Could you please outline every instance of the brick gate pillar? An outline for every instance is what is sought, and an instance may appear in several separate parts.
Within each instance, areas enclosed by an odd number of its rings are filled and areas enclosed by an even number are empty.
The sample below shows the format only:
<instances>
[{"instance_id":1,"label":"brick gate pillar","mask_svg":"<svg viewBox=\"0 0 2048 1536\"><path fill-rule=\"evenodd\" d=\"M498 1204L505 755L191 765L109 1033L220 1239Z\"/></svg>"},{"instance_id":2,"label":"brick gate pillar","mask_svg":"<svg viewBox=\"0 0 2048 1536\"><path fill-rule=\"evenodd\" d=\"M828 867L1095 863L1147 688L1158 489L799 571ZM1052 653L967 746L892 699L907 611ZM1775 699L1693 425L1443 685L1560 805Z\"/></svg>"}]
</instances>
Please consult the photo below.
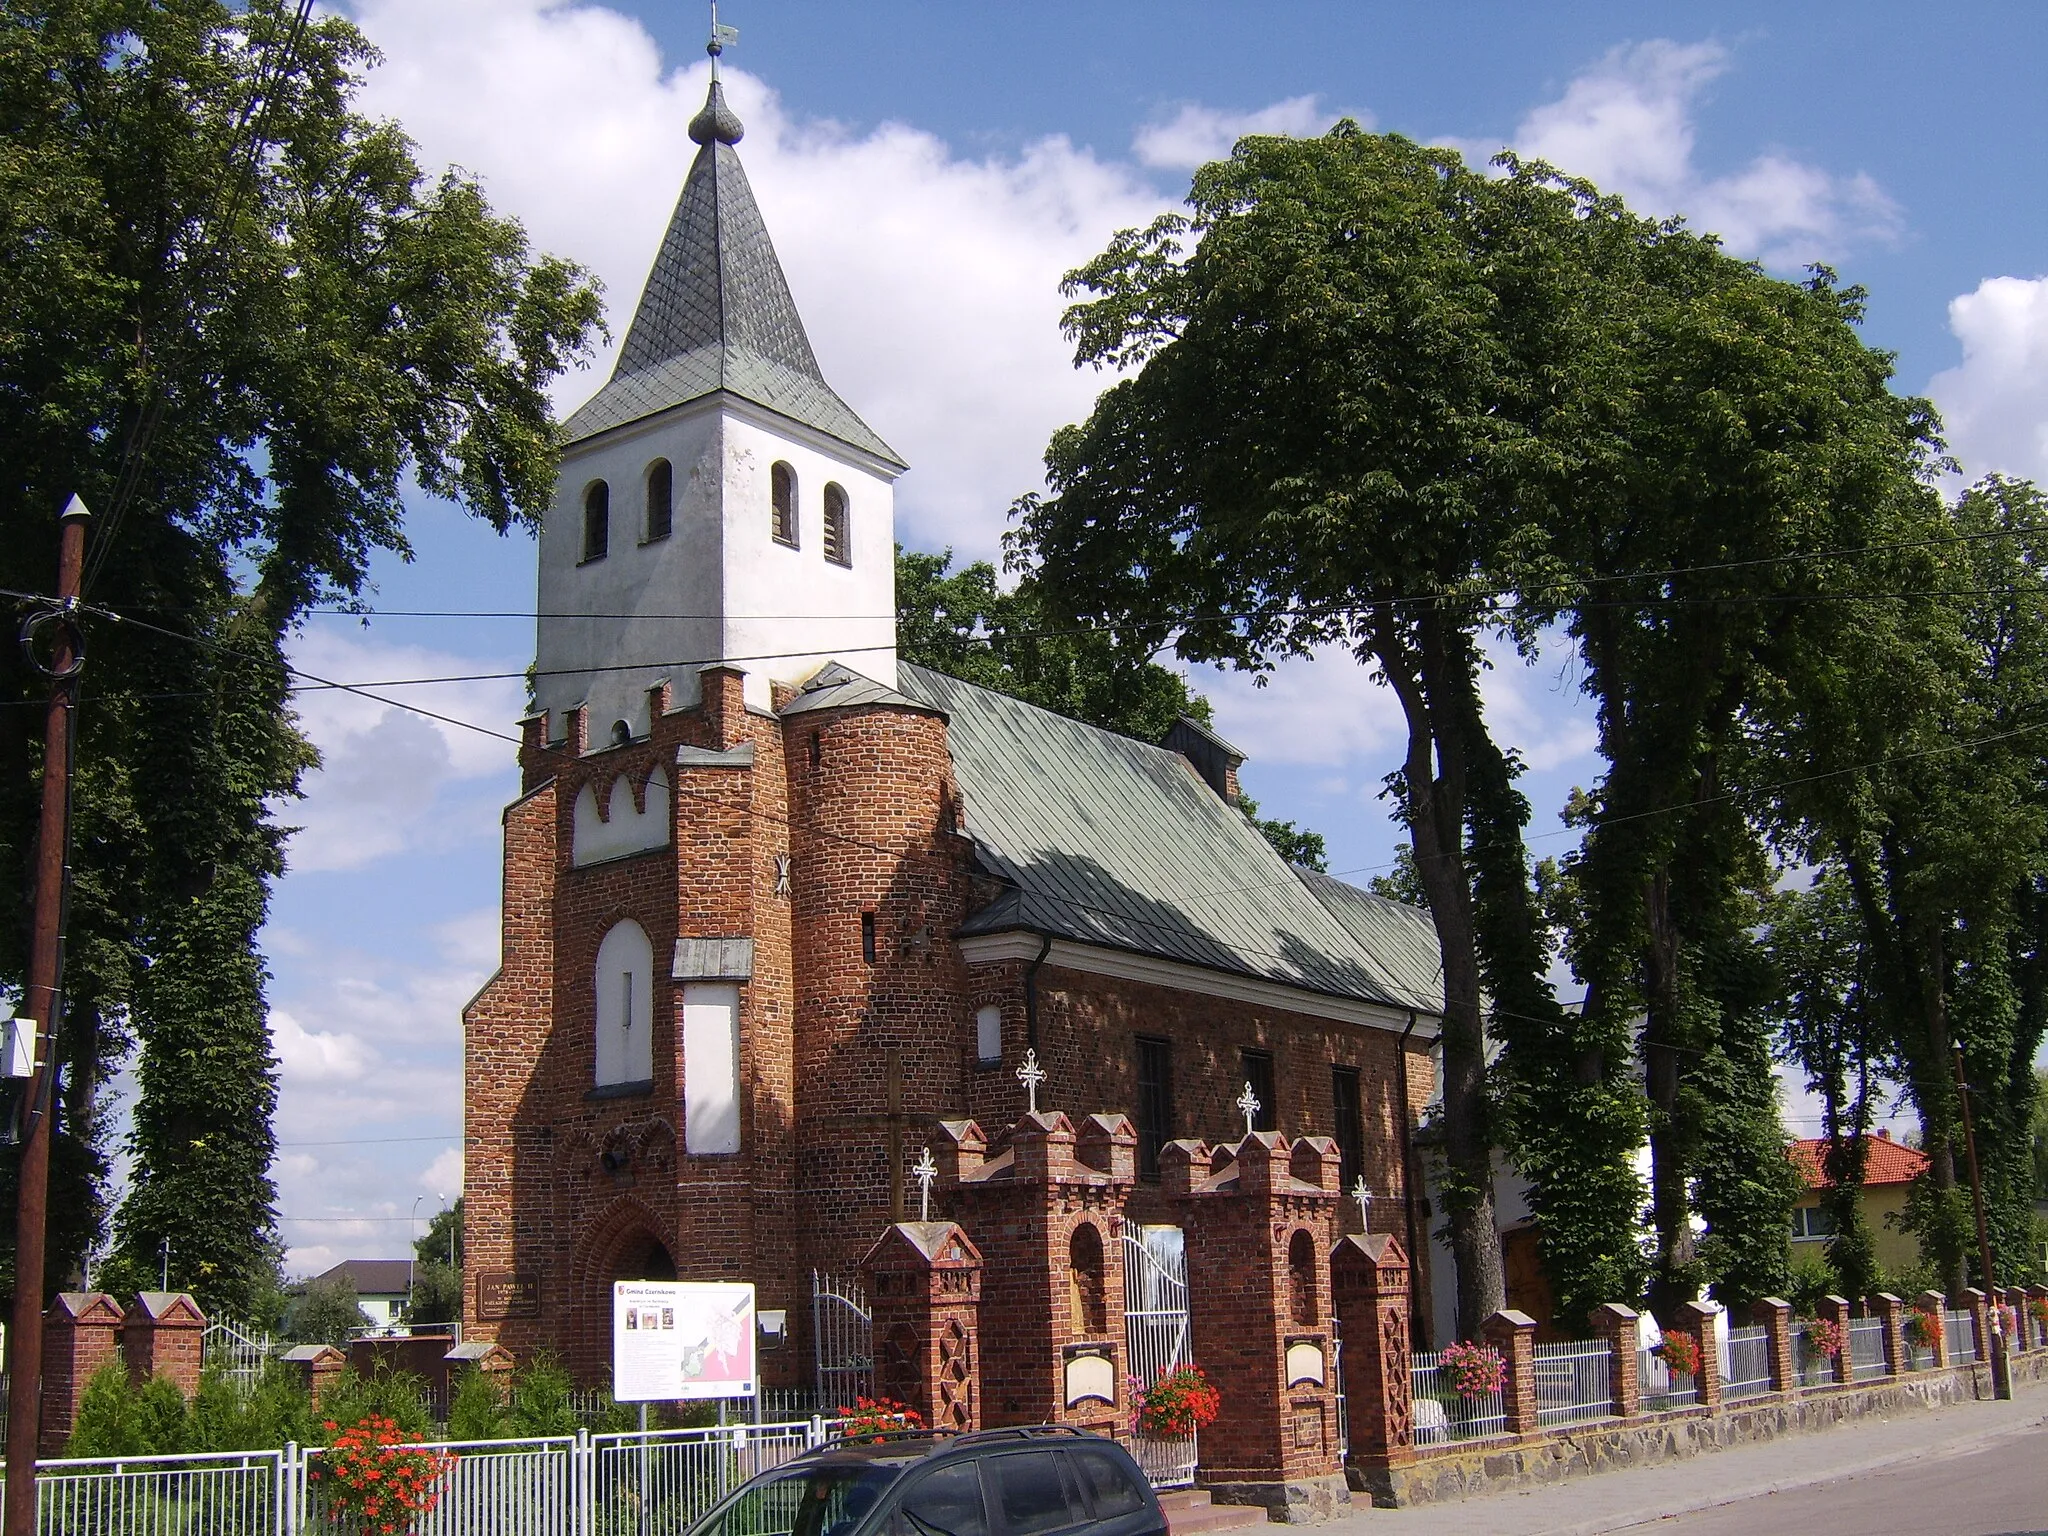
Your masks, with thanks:
<instances>
[{"instance_id":1,"label":"brick gate pillar","mask_svg":"<svg viewBox=\"0 0 2048 1536\"><path fill-rule=\"evenodd\" d=\"M113 1296L96 1292L64 1292L57 1295L43 1316L43 1354L39 1456L59 1456L73 1426L86 1385L99 1369L119 1359L117 1335L124 1319Z\"/></svg>"},{"instance_id":2,"label":"brick gate pillar","mask_svg":"<svg viewBox=\"0 0 2048 1536\"><path fill-rule=\"evenodd\" d=\"M982 1359L982 1419L987 1425L1069 1423L1111 1435L1122 1426L1125 1361L1122 1235L1125 1206L1136 1178L1136 1131L1123 1115L1090 1115L1076 1129L1063 1113L1038 1111L1020 1116L1004 1150L989 1158L972 1121L942 1124L942 1173L953 1172L944 1192L953 1215L974 1236L985 1261L982 1302L1002 1326L985 1336Z\"/></svg>"},{"instance_id":3,"label":"brick gate pillar","mask_svg":"<svg viewBox=\"0 0 2048 1536\"><path fill-rule=\"evenodd\" d=\"M869 1295L877 1396L896 1399L920 1414L928 1426L965 1432L980 1428L981 1371L978 1326L983 1258L967 1235L951 1221L893 1223L863 1258L859 1267Z\"/></svg>"},{"instance_id":4,"label":"brick gate pillar","mask_svg":"<svg viewBox=\"0 0 2048 1536\"><path fill-rule=\"evenodd\" d=\"M1482 1325L1482 1337L1499 1352L1507 1363L1503 1397L1508 1430L1516 1434L1534 1434L1540 1426L1539 1408L1535 1384L1535 1320L1518 1310L1508 1309L1493 1313Z\"/></svg>"},{"instance_id":5,"label":"brick gate pillar","mask_svg":"<svg viewBox=\"0 0 2048 1536\"><path fill-rule=\"evenodd\" d=\"M1936 1323L1931 1351L1931 1368L1940 1369L1952 1364L1949 1353L1946 1322L1947 1299L1943 1292L1930 1289L1919 1294L1915 1301L1916 1310L1933 1312Z\"/></svg>"},{"instance_id":6,"label":"brick gate pillar","mask_svg":"<svg viewBox=\"0 0 2048 1536\"><path fill-rule=\"evenodd\" d=\"M1782 1298L1768 1297L1755 1302L1751 1309L1752 1322L1765 1328L1769 1367L1770 1391L1779 1394L1787 1393L1797 1387L1797 1369L1791 1338L1791 1304Z\"/></svg>"},{"instance_id":7,"label":"brick gate pillar","mask_svg":"<svg viewBox=\"0 0 2048 1536\"><path fill-rule=\"evenodd\" d=\"M1905 1306L1901 1298L1890 1293L1880 1292L1870 1298L1871 1306L1883 1324L1884 1357L1887 1376L1906 1375L1911 1368L1904 1331Z\"/></svg>"},{"instance_id":8,"label":"brick gate pillar","mask_svg":"<svg viewBox=\"0 0 2048 1536\"><path fill-rule=\"evenodd\" d=\"M202 1370L203 1333L207 1321L191 1294L157 1291L140 1293L124 1317L122 1347L130 1380L139 1385L156 1375L172 1381L187 1399L197 1390Z\"/></svg>"},{"instance_id":9,"label":"brick gate pillar","mask_svg":"<svg viewBox=\"0 0 2048 1536\"><path fill-rule=\"evenodd\" d=\"M1394 1237L1384 1234L1351 1235L1338 1241L1330 1261L1332 1308L1344 1341L1341 1362L1348 1435L1348 1468L1353 1487L1371 1494L1376 1507L1397 1507L1400 1501L1399 1472L1414 1459L1411 1360L1409 1329L1410 1275L1407 1257Z\"/></svg>"},{"instance_id":10,"label":"brick gate pillar","mask_svg":"<svg viewBox=\"0 0 2048 1536\"><path fill-rule=\"evenodd\" d=\"M1639 1343L1640 1338L1639 1315L1634 1309L1618 1303L1606 1303L1592 1310L1588 1319L1595 1332L1608 1342L1610 1350L1610 1388L1611 1410L1618 1418L1634 1418L1641 1414Z\"/></svg>"},{"instance_id":11,"label":"brick gate pillar","mask_svg":"<svg viewBox=\"0 0 2048 1536\"><path fill-rule=\"evenodd\" d=\"M1252 1133L1233 1147L1209 1148L1198 1142L1171 1142L1161 1152L1162 1192L1180 1209L1188 1257L1190 1320L1195 1357L1223 1397L1220 1416L1200 1437L1200 1478L1219 1501L1263 1505L1276 1520L1325 1519L1350 1500L1336 1430L1336 1401L1330 1363L1327 1257L1336 1234L1340 1162L1334 1141L1314 1136L1291 1142L1277 1133Z\"/></svg>"},{"instance_id":12,"label":"brick gate pillar","mask_svg":"<svg viewBox=\"0 0 2048 1536\"><path fill-rule=\"evenodd\" d=\"M1710 1303L1696 1300L1684 1303L1678 1309L1672 1330L1691 1339L1696 1347L1700 1364L1696 1379L1696 1404L1710 1412L1718 1411L1721 1401L1721 1377L1718 1334L1716 1325L1719 1309Z\"/></svg>"},{"instance_id":13,"label":"brick gate pillar","mask_svg":"<svg viewBox=\"0 0 2048 1536\"><path fill-rule=\"evenodd\" d=\"M1963 1293L1963 1304L1970 1314L1977 1363L1987 1365L1991 1358L1989 1299L1984 1291L1975 1287L1967 1287Z\"/></svg>"},{"instance_id":14,"label":"brick gate pillar","mask_svg":"<svg viewBox=\"0 0 2048 1536\"><path fill-rule=\"evenodd\" d=\"M1836 1295L1825 1295L1816 1302L1816 1314L1819 1319L1833 1323L1837 1329L1841 1347L1832 1362L1833 1379L1836 1384L1847 1384L1853 1380L1853 1357L1849 1339L1851 1307L1847 1299Z\"/></svg>"}]
</instances>

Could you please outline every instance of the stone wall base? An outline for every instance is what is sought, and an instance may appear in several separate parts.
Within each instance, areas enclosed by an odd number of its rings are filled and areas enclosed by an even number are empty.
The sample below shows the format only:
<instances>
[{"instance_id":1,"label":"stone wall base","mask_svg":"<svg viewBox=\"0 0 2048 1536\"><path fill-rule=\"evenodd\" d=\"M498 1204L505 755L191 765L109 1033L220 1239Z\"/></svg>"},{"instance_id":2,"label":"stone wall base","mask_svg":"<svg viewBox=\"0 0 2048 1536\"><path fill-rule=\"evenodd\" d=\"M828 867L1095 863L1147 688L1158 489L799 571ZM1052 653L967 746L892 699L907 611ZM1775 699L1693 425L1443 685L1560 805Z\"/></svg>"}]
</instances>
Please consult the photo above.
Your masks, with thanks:
<instances>
[{"instance_id":1,"label":"stone wall base","mask_svg":"<svg viewBox=\"0 0 2048 1536\"><path fill-rule=\"evenodd\" d=\"M1873 1415L1882 1417L1993 1396L1988 1365L1965 1365L1850 1385L1739 1401L1710 1416L1701 1410L1677 1411L1638 1419L1573 1425L1525 1437L1497 1439L1463 1448L1418 1451L1413 1462L1391 1468L1354 1466L1346 1471L1350 1487L1383 1509L1435 1503L1658 1463L1790 1435L1823 1431ZM2035 1350L2011 1359L2014 1384L2048 1381L2048 1351Z\"/></svg>"},{"instance_id":2,"label":"stone wall base","mask_svg":"<svg viewBox=\"0 0 2048 1536\"><path fill-rule=\"evenodd\" d=\"M1351 1486L1344 1473L1285 1481L1202 1482L1200 1486L1210 1494L1213 1503L1221 1505L1254 1505L1266 1508L1270 1520L1288 1523L1318 1523L1350 1512Z\"/></svg>"}]
</instances>

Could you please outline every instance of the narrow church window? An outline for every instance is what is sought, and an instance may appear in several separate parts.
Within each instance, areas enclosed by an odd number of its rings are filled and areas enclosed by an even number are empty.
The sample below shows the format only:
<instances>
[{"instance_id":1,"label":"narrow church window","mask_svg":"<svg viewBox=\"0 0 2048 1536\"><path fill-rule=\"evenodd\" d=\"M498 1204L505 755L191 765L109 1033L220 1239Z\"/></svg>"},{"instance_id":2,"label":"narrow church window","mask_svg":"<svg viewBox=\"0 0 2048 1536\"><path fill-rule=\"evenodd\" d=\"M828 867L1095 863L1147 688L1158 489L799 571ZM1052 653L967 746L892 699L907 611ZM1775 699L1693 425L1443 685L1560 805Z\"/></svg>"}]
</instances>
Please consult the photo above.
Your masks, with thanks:
<instances>
[{"instance_id":1,"label":"narrow church window","mask_svg":"<svg viewBox=\"0 0 2048 1536\"><path fill-rule=\"evenodd\" d=\"M594 1078L598 1088L651 1083L653 1075L651 1030L646 1022L652 1018L652 950L649 938L638 923L628 919L609 928L598 948L593 989L596 1008Z\"/></svg>"},{"instance_id":2,"label":"narrow church window","mask_svg":"<svg viewBox=\"0 0 2048 1536\"><path fill-rule=\"evenodd\" d=\"M976 1032L977 1060L983 1064L999 1063L1002 1056L1001 1021L1001 1008L995 1005L984 1005L976 1011Z\"/></svg>"},{"instance_id":3,"label":"narrow church window","mask_svg":"<svg viewBox=\"0 0 2048 1536\"><path fill-rule=\"evenodd\" d=\"M1104 1246L1099 1232L1093 1224L1085 1221L1077 1225L1070 1240L1069 1267L1072 1328L1080 1338L1092 1340L1104 1337L1107 1332L1107 1321Z\"/></svg>"},{"instance_id":4,"label":"narrow church window","mask_svg":"<svg viewBox=\"0 0 2048 1536\"><path fill-rule=\"evenodd\" d=\"M608 552L609 516L609 487L604 480L596 480L586 489L584 502L582 562L589 562L605 558Z\"/></svg>"},{"instance_id":5,"label":"narrow church window","mask_svg":"<svg viewBox=\"0 0 2048 1536\"><path fill-rule=\"evenodd\" d=\"M1270 1052L1245 1049L1240 1052L1242 1081L1249 1084L1260 1105L1255 1114L1253 1128L1260 1133L1277 1130L1277 1114L1274 1065L1274 1058Z\"/></svg>"},{"instance_id":6,"label":"narrow church window","mask_svg":"<svg viewBox=\"0 0 2048 1536\"><path fill-rule=\"evenodd\" d=\"M773 537L777 542L792 548L798 547L797 487L794 469L787 462L776 461L771 468L772 526Z\"/></svg>"},{"instance_id":7,"label":"narrow church window","mask_svg":"<svg viewBox=\"0 0 2048 1536\"><path fill-rule=\"evenodd\" d=\"M650 542L668 538L672 529L673 467L667 459L657 459L648 467L646 479L646 512L644 540Z\"/></svg>"},{"instance_id":8,"label":"narrow church window","mask_svg":"<svg viewBox=\"0 0 2048 1536\"><path fill-rule=\"evenodd\" d=\"M1360 1071L1355 1067L1332 1066L1333 1097L1333 1132L1340 1152L1341 1188L1348 1192L1364 1171L1364 1145Z\"/></svg>"},{"instance_id":9,"label":"narrow church window","mask_svg":"<svg viewBox=\"0 0 2048 1536\"><path fill-rule=\"evenodd\" d=\"M1170 1041L1141 1037L1137 1041L1137 1080L1138 1164L1141 1177L1155 1182L1160 1176L1159 1162L1161 1149L1174 1136L1171 1085L1172 1069Z\"/></svg>"},{"instance_id":10,"label":"narrow church window","mask_svg":"<svg viewBox=\"0 0 2048 1536\"><path fill-rule=\"evenodd\" d=\"M740 1151L738 988L735 983L688 983L683 990L684 1111L686 1151L694 1155L734 1154Z\"/></svg>"},{"instance_id":11,"label":"narrow church window","mask_svg":"<svg viewBox=\"0 0 2048 1536\"><path fill-rule=\"evenodd\" d=\"M848 498L843 488L835 483L827 483L823 495L823 544L824 556L828 561L843 566L851 566L848 521Z\"/></svg>"},{"instance_id":12,"label":"narrow church window","mask_svg":"<svg viewBox=\"0 0 2048 1536\"><path fill-rule=\"evenodd\" d=\"M864 912L861 917L862 950L864 960L871 964L876 961L877 955L875 914L871 912Z\"/></svg>"},{"instance_id":13,"label":"narrow church window","mask_svg":"<svg viewBox=\"0 0 2048 1536\"><path fill-rule=\"evenodd\" d=\"M1288 1254L1288 1278L1291 1320L1298 1327L1313 1327L1319 1321L1316 1291L1316 1254L1314 1241L1307 1230L1297 1230L1290 1240Z\"/></svg>"}]
</instances>

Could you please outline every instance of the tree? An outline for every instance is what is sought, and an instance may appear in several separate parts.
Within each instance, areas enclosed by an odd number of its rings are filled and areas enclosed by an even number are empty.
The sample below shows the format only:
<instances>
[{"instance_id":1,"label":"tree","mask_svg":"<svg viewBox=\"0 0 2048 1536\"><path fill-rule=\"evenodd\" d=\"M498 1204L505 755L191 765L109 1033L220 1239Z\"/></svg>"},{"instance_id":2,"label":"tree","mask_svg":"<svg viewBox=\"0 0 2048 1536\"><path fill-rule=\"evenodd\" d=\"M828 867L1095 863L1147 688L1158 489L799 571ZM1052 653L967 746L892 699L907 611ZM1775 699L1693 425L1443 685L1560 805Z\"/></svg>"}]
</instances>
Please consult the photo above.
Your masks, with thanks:
<instances>
[{"instance_id":1,"label":"tree","mask_svg":"<svg viewBox=\"0 0 2048 1536\"><path fill-rule=\"evenodd\" d=\"M1945 507L1931 492L1901 503L1894 539L1861 554L1853 577L1858 600L1825 605L1835 630L1825 643L1789 655L1785 674L1757 711L1757 742L1784 780L1776 798L1777 836L1799 858L1838 866L1854 903L1867 953L1866 989L1877 1031L1919 1118L1930 1167L1909 1198L1908 1223L1948 1287L1959 1291L1977 1260L1967 1192L1959 1183L1960 1115L1952 1053L1964 1051L1995 1255L2002 1270L2032 1270L2031 1165L2025 1134L2037 1086L2032 1064L2048 1024L2041 978L2048 937L2041 896L2048 867L2048 808L2039 743L2048 693L2048 500L2030 484L1990 478Z\"/></svg>"},{"instance_id":2,"label":"tree","mask_svg":"<svg viewBox=\"0 0 2048 1536\"><path fill-rule=\"evenodd\" d=\"M1257 670L1324 646L1344 647L1386 680L1401 704L1409 738L1395 793L1443 954L1446 1201L1458 1278L1459 1332L1469 1335L1505 1298L1490 1184L1494 1129L1487 1092L1481 986L1505 1008L1550 1016L1562 1012L1532 964L1540 947L1521 834L1527 804L1511 791L1516 765L1487 734L1478 685L1489 635L1523 640L1491 595L1545 566L1543 516L1555 497L1570 495L1580 419L1601 387L1584 284L1576 281L1576 225L1594 204L1589 190L1510 164L1499 178L1470 171L1455 154L1345 124L1316 140L1249 138L1195 176L1187 212L1120 234L1102 255L1069 276L1066 327L1082 363L1133 370L1104 392L1087 422L1058 432L1047 453L1049 496L1022 501L1013 549L1057 610L1113 624L1129 644Z\"/></svg>"},{"instance_id":3,"label":"tree","mask_svg":"<svg viewBox=\"0 0 2048 1536\"><path fill-rule=\"evenodd\" d=\"M357 1332L374 1326L368 1315L362 1310L352 1278L346 1272L310 1279L286 1310L283 1329L285 1337L304 1343L322 1343L344 1348Z\"/></svg>"},{"instance_id":4,"label":"tree","mask_svg":"<svg viewBox=\"0 0 2048 1536\"><path fill-rule=\"evenodd\" d=\"M80 730L65 1018L56 1045L66 1085L55 1130L51 1285L64 1283L105 1230L106 1140L97 1089L131 1044L137 1047L132 1182L108 1279L128 1286L155 1274L162 1243L207 1309L243 1316L274 1275L271 1112L276 1088L265 1017L266 972L254 943L288 837L271 812L314 758L292 721L284 644L310 605L355 597L375 549L405 554L402 493L409 480L505 529L535 521L550 492L558 444L544 389L581 350L599 315L597 290L571 265L531 255L519 226L492 214L473 179L424 177L402 132L350 110L371 50L352 25L268 0L74 0L8 9L0 26L0 403L0 585L45 591L54 568L55 511L75 491L96 511L85 595L124 623L86 618L91 649ZM34 832L40 684L11 647L0 651L0 863L23 868ZM25 964L23 887L0 881L0 989L18 989Z\"/></svg>"},{"instance_id":5,"label":"tree","mask_svg":"<svg viewBox=\"0 0 2048 1536\"><path fill-rule=\"evenodd\" d=\"M1182 715L1207 724L1212 716L1207 699L1189 689L1183 676L1153 660L1155 652L1134 650L1114 627L1083 624L1048 607L1043 586L1028 575L1009 593L1001 591L994 565L977 561L953 571L951 550L935 556L897 547L898 655L903 659L1151 744L1162 740ZM1288 821L1260 818L1256 802L1240 795L1239 807L1283 858L1319 870L1327 868L1323 836Z\"/></svg>"},{"instance_id":6,"label":"tree","mask_svg":"<svg viewBox=\"0 0 2048 1536\"><path fill-rule=\"evenodd\" d=\"M445 1267L460 1270L463 1266L465 1226L464 1200L459 1196L452 1205L433 1216L424 1235L414 1242L416 1260L421 1263L438 1263Z\"/></svg>"},{"instance_id":7,"label":"tree","mask_svg":"<svg viewBox=\"0 0 2048 1536\"><path fill-rule=\"evenodd\" d=\"M407 1324L447 1323L461 1318L464 1294L463 1245L464 1222L463 1201L459 1196L452 1206L435 1214L423 1236L414 1242L415 1258L410 1296L404 1313Z\"/></svg>"}]
</instances>

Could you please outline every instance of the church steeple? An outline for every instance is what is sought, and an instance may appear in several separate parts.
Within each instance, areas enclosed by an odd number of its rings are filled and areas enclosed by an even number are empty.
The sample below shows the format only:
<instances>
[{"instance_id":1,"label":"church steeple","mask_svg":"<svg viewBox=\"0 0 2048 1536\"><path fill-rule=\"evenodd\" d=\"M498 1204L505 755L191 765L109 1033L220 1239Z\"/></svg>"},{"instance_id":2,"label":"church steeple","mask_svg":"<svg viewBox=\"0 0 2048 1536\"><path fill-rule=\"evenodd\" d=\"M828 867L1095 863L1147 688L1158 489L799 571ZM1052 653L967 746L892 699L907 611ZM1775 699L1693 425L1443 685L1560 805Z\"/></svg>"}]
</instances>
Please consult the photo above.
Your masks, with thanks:
<instances>
[{"instance_id":1,"label":"church steeple","mask_svg":"<svg viewBox=\"0 0 2048 1536\"><path fill-rule=\"evenodd\" d=\"M825 383L736 149L744 129L714 76L704 105L688 126L698 149L609 382L565 424L569 441L576 442L717 391L728 391L901 468L903 460Z\"/></svg>"}]
</instances>

